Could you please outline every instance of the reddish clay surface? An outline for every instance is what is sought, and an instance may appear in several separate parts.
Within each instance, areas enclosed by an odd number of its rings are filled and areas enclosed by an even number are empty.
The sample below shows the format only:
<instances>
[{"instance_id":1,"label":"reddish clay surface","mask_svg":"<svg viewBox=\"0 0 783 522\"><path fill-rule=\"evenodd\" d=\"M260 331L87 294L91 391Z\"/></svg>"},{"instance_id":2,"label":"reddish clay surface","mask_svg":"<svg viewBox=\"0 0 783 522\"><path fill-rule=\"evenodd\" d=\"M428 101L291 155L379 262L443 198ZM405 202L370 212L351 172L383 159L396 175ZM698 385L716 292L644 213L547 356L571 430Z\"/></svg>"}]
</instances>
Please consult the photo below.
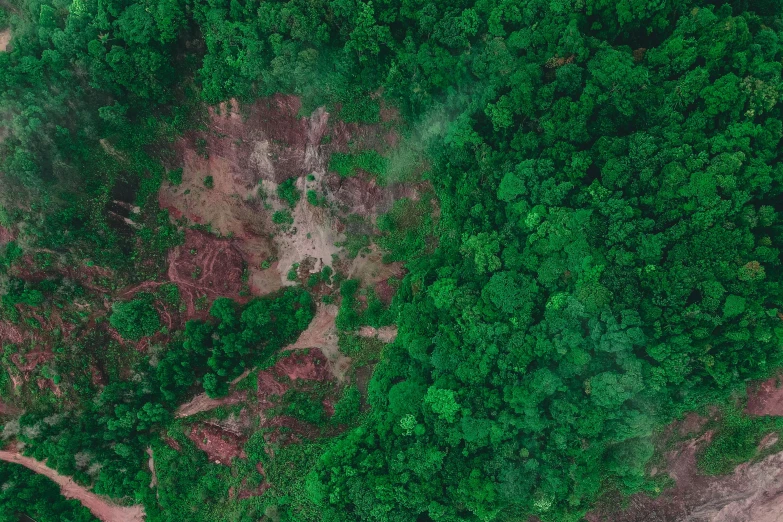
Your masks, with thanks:
<instances>
[{"instance_id":1,"label":"reddish clay surface","mask_svg":"<svg viewBox=\"0 0 783 522\"><path fill-rule=\"evenodd\" d=\"M279 376L285 375L292 380L298 379L316 381L327 381L332 377L328 367L326 359L323 354L316 350L311 350L307 353L299 352L279 360L273 368L273 372Z\"/></svg>"},{"instance_id":2,"label":"reddish clay surface","mask_svg":"<svg viewBox=\"0 0 783 522\"><path fill-rule=\"evenodd\" d=\"M245 441L238 435L225 430L220 427L210 424L202 423L198 423L192 426L188 436L196 445L200 449L206 453L211 461L217 464L230 465L233 458L245 458L243 447Z\"/></svg>"},{"instance_id":3,"label":"reddish clay surface","mask_svg":"<svg viewBox=\"0 0 783 522\"><path fill-rule=\"evenodd\" d=\"M393 298L396 293L396 289L389 284L389 279L388 279L377 282L375 286L375 290L376 294L381 301L386 305L390 304Z\"/></svg>"},{"instance_id":4,"label":"reddish clay surface","mask_svg":"<svg viewBox=\"0 0 783 522\"><path fill-rule=\"evenodd\" d=\"M186 304L188 317L205 316L206 312L199 313L196 309L195 302L199 297L206 295L210 301L217 297L229 297L239 301L247 300L238 295L242 287L243 262L242 257L234 245L232 240L215 238L204 233L192 230L187 230L185 244L174 248L169 254L168 278L180 288L181 297Z\"/></svg>"},{"instance_id":5,"label":"reddish clay surface","mask_svg":"<svg viewBox=\"0 0 783 522\"><path fill-rule=\"evenodd\" d=\"M760 416L764 415L783 416L783 386L779 386L780 379L777 377L773 377L758 385L748 388L748 400L746 410L747 414Z\"/></svg>"}]
</instances>

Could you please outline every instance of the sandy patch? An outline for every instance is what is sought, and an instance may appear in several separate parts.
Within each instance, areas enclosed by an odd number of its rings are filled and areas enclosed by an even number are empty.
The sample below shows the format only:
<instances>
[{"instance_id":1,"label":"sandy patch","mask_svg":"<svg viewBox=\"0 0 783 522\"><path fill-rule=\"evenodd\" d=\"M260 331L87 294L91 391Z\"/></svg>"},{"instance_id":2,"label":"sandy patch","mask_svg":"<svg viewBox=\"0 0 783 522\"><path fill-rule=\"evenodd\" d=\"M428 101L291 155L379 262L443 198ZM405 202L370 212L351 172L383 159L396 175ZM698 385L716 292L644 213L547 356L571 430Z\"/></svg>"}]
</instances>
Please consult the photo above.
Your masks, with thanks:
<instances>
[{"instance_id":1,"label":"sandy patch","mask_svg":"<svg viewBox=\"0 0 783 522\"><path fill-rule=\"evenodd\" d=\"M103 522L143 522L145 517L143 506L124 507L115 505L108 500L93 493L86 488L77 484L70 478L61 475L41 462L31 458L23 456L16 452L8 451L0 451L0 459L9 462L20 464L37 473L44 475L58 484L61 488L62 495L67 498L77 500L90 510L93 515Z\"/></svg>"},{"instance_id":2,"label":"sandy patch","mask_svg":"<svg viewBox=\"0 0 783 522\"><path fill-rule=\"evenodd\" d=\"M10 43L12 35L10 29L6 29L0 32L0 52L3 52L7 51L9 43Z\"/></svg>"},{"instance_id":3,"label":"sandy patch","mask_svg":"<svg viewBox=\"0 0 783 522\"><path fill-rule=\"evenodd\" d=\"M210 398L204 393L198 395L188 402L180 406L176 411L175 416L178 418L188 417L204 411L208 411L221 406L229 406L243 402L247 396L246 392L234 392L223 398Z\"/></svg>"},{"instance_id":4,"label":"sandy patch","mask_svg":"<svg viewBox=\"0 0 783 522\"><path fill-rule=\"evenodd\" d=\"M397 326L387 326L379 328L376 328L368 326L364 326L359 329L358 334L359 336L367 338L376 338L385 343L390 343L395 341L397 336Z\"/></svg>"},{"instance_id":5,"label":"sandy patch","mask_svg":"<svg viewBox=\"0 0 783 522\"><path fill-rule=\"evenodd\" d=\"M153 488L157 487L158 482L155 468L154 459L154 452L152 448L148 447L146 451L149 457L148 462L148 466L151 473L152 477L149 487Z\"/></svg>"}]
</instances>

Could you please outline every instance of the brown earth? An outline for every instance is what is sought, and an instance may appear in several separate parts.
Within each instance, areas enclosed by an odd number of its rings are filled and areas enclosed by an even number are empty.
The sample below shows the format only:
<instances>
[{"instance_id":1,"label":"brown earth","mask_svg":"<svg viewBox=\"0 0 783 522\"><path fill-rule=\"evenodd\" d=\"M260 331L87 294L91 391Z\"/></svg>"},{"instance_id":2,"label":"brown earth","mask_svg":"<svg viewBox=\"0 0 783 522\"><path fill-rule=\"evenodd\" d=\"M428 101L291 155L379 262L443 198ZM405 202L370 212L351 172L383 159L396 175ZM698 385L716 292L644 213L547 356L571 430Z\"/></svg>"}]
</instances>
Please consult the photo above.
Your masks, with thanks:
<instances>
[{"instance_id":1,"label":"brown earth","mask_svg":"<svg viewBox=\"0 0 783 522\"><path fill-rule=\"evenodd\" d=\"M350 366L351 360L340 352L338 344L338 336L335 324L338 308L334 305L327 305L319 303L315 316L308 327L293 344L283 350L297 350L307 348L319 349L327 363L332 374L339 382L343 382L347 371Z\"/></svg>"},{"instance_id":2,"label":"brown earth","mask_svg":"<svg viewBox=\"0 0 783 522\"><path fill-rule=\"evenodd\" d=\"M313 381L328 381L332 377L325 357L320 352L313 350L306 352L295 352L290 356L280 359L272 370L279 376L285 376L294 381L299 379Z\"/></svg>"},{"instance_id":3,"label":"brown earth","mask_svg":"<svg viewBox=\"0 0 783 522\"><path fill-rule=\"evenodd\" d=\"M0 451L0 460L13 463L20 464L37 473L47 477L59 485L64 497L77 500L83 505L88 508L95 517L104 522L143 522L145 517L143 506L135 506L125 507L114 504L108 500L91 492L86 488L77 484L70 478L61 475L41 462L31 458L23 456L16 451Z\"/></svg>"},{"instance_id":4,"label":"brown earth","mask_svg":"<svg viewBox=\"0 0 783 522\"><path fill-rule=\"evenodd\" d=\"M151 481L149 487L153 488L157 487L157 483L158 483L156 471L154 461L154 452L152 447L148 447L146 451L149 457L148 462L148 467L152 476Z\"/></svg>"},{"instance_id":5,"label":"brown earth","mask_svg":"<svg viewBox=\"0 0 783 522\"><path fill-rule=\"evenodd\" d=\"M2 226L0 226L0 245L3 245L15 239L16 235L13 230ZM0 44L2 43L0 40Z\"/></svg>"}]
</instances>

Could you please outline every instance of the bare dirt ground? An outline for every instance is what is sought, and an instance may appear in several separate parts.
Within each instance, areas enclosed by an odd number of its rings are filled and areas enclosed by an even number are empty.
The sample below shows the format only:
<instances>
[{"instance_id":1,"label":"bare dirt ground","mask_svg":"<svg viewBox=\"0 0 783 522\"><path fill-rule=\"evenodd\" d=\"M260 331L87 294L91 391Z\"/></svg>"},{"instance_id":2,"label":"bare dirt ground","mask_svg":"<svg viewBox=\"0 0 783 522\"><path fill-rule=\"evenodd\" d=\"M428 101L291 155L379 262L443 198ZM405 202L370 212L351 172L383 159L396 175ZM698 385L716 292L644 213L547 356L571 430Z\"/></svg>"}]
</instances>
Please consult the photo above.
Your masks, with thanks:
<instances>
[{"instance_id":1,"label":"bare dirt ground","mask_svg":"<svg viewBox=\"0 0 783 522\"><path fill-rule=\"evenodd\" d=\"M338 336L335 324L338 308L334 305L327 305L320 303L317 308L315 316L308 327L292 345L287 346L284 350L297 350L307 348L318 349L323 355L333 376L340 382L344 382L347 370L350 366L351 359L340 352L338 345Z\"/></svg>"},{"instance_id":2,"label":"bare dirt ground","mask_svg":"<svg viewBox=\"0 0 783 522\"><path fill-rule=\"evenodd\" d=\"M217 464L230 465L233 458L246 458L243 448L245 440L241 436L221 428L221 427L206 423L198 423L192 427L188 436L196 445L200 449L206 453L211 461Z\"/></svg>"},{"instance_id":3,"label":"bare dirt ground","mask_svg":"<svg viewBox=\"0 0 783 522\"><path fill-rule=\"evenodd\" d=\"M188 417L204 411L208 411L216 408L220 406L227 406L237 404L246 400L246 392L234 392L225 397L217 399L210 398L204 393L198 395L188 402L179 406L174 415L178 418Z\"/></svg>"},{"instance_id":4,"label":"bare dirt ground","mask_svg":"<svg viewBox=\"0 0 783 522\"><path fill-rule=\"evenodd\" d=\"M148 447L146 451L149 457L148 464L149 469L152 475L152 477L149 488L155 488L158 482L157 480L157 476L154 461L154 452L152 448Z\"/></svg>"},{"instance_id":5,"label":"bare dirt ground","mask_svg":"<svg viewBox=\"0 0 783 522\"><path fill-rule=\"evenodd\" d=\"M11 39L11 33L10 29L5 29L7 30L0 31L0 52L5 52L7 49Z\"/></svg>"},{"instance_id":6,"label":"bare dirt ground","mask_svg":"<svg viewBox=\"0 0 783 522\"><path fill-rule=\"evenodd\" d=\"M748 400L746 408L746 413L759 416L766 415L783 416L783 386L781 386L781 379L778 377L773 377L758 385L748 388Z\"/></svg>"},{"instance_id":7,"label":"bare dirt ground","mask_svg":"<svg viewBox=\"0 0 783 522\"><path fill-rule=\"evenodd\" d=\"M125 507L116 505L107 500L93 493L86 488L75 483L71 478L60 475L54 470L47 467L44 463L22 455L15 451L0 451L0 459L9 462L20 464L35 472L45 476L57 483L61 488L62 494L67 498L77 500L90 510L95 517L104 522L143 522L145 517L144 509L140 506Z\"/></svg>"},{"instance_id":8,"label":"bare dirt ground","mask_svg":"<svg viewBox=\"0 0 783 522\"><path fill-rule=\"evenodd\" d=\"M332 152L351 152L349 142L362 149L374 149L382 153L397 143L396 132L381 125L361 125L332 121L328 112L321 107L307 117L300 117L301 101L293 96L276 95L242 108L235 100L210 111L208 132L190 133L176 144L177 161L171 168L183 167L183 182L178 187L165 183L158 196L161 206L169 209L174 218L185 217L192 222L211 225L213 231L236 240L236 247L247 264L252 294L260 295L290 284L286 276L293 265L309 259L308 265L312 274L342 255L342 249L334 244L345 240L341 218L350 213L360 214L372 224L379 213L387 211L396 199L403 197L417 197L417 188L411 184L401 183L383 187L365 173L344 179L326 170ZM291 212L293 223L284 231L271 222L273 212L289 208L276 194L278 184L293 177L302 196ZM380 264L380 253L366 259L358 259L348 263L348 268L365 282L377 282L400 271L400 266L378 271L373 267ZM313 190L331 204L314 206L305 198L307 190ZM260 269L261 262L277 259L272 266L264 270ZM214 188L206 188L203 179L212 175ZM397 120L393 110L386 110L385 114L392 122Z\"/></svg>"},{"instance_id":9,"label":"bare dirt ground","mask_svg":"<svg viewBox=\"0 0 783 522\"><path fill-rule=\"evenodd\" d=\"M390 343L397 339L397 326L389 326L378 328L366 326L359 328L358 335L362 337L375 338L385 343Z\"/></svg>"},{"instance_id":10,"label":"bare dirt ground","mask_svg":"<svg viewBox=\"0 0 783 522\"><path fill-rule=\"evenodd\" d=\"M240 294L242 287L243 259L233 240L216 238L202 232L187 230L185 243L171 250L169 254L168 278L179 287L181 297L187 307L187 318L206 316L206 310L196 310L196 300L206 295L209 302L218 296L229 297L241 302L246 300Z\"/></svg>"}]
</instances>

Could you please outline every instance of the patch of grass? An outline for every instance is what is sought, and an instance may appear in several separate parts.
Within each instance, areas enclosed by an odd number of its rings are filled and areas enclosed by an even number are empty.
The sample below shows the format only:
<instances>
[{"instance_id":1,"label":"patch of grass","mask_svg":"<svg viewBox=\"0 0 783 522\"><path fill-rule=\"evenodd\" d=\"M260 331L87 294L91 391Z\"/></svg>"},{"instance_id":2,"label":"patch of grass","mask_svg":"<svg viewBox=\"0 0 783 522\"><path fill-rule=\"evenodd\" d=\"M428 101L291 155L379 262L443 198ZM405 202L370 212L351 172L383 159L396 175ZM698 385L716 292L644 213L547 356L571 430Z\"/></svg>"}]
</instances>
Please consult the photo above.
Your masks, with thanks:
<instances>
[{"instance_id":1,"label":"patch of grass","mask_svg":"<svg viewBox=\"0 0 783 522\"><path fill-rule=\"evenodd\" d=\"M178 168L167 172L167 178L170 184L177 186L182 183L183 173L183 168Z\"/></svg>"},{"instance_id":2,"label":"patch of grass","mask_svg":"<svg viewBox=\"0 0 783 522\"><path fill-rule=\"evenodd\" d=\"M280 225L284 225L284 226L293 224L294 220L292 214L287 210L279 210L274 213L272 217L273 223Z\"/></svg>"},{"instance_id":3,"label":"patch of grass","mask_svg":"<svg viewBox=\"0 0 783 522\"><path fill-rule=\"evenodd\" d=\"M730 473L739 464L750 460L759 455L758 446L763 437L771 432L783 429L783 420L767 417L753 417L746 415L739 409L735 407L728 407L724 412L716 432L708 446L701 451L697 458L698 469L702 472L709 475L718 475Z\"/></svg>"},{"instance_id":4,"label":"patch of grass","mask_svg":"<svg viewBox=\"0 0 783 522\"><path fill-rule=\"evenodd\" d=\"M386 173L388 166L388 159L373 150L366 150L355 154L335 153L331 156L328 169L337 173L342 177L350 177L355 175L359 169L371 174L378 176L382 176Z\"/></svg>"}]
</instances>

